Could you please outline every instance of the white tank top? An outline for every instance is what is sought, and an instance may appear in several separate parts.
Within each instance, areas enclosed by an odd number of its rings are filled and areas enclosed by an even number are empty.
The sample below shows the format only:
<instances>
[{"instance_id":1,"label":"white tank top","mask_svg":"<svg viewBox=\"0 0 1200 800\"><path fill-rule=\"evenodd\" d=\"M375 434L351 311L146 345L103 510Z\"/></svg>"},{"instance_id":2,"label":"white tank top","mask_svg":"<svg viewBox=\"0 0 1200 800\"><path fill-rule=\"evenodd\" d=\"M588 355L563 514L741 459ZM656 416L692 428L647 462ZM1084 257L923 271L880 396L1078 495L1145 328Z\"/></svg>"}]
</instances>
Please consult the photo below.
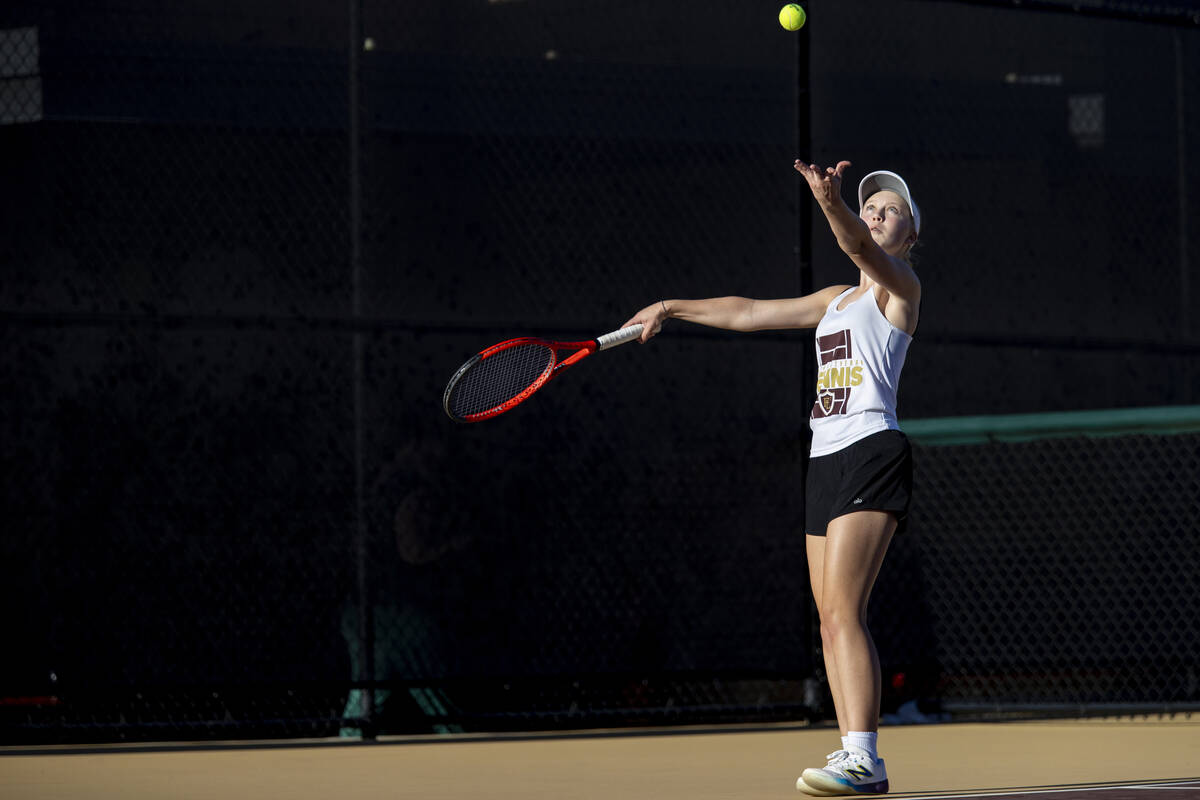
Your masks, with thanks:
<instances>
[{"instance_id":1,"label":"white tank top","mask_svg":"<svg viewBox=\"0 0 1200 800\"><path fill-rule=\"evenodd\" d=\"M817 394L810 421L812 432L811 456L821 456L837 451L874 433L899 427L896 415L897 389L907 350L912 337L890 323L879 308L873 287L841 311L837 307L856 287L852 287L833 300L816 328L817 378Z\"/></svg>"}]
</instances>

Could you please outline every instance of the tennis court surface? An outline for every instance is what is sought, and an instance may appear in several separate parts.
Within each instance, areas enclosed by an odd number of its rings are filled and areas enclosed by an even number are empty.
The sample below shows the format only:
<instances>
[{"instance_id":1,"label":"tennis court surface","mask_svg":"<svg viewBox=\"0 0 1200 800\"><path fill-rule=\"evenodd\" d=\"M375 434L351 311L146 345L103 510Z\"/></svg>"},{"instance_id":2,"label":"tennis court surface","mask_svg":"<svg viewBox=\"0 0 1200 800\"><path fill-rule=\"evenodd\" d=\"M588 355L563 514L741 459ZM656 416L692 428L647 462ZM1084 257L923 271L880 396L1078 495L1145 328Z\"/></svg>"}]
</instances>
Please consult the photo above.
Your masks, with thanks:
<instances>
[{"instance_id":1,"label":"tennis court surface","mask_svg":"<svg viewBox=\"0 0 1200 800\"><path fill-rule=\"evenodd\" d=\"M372 745L318 741L194 746L174 745L6 749L0 759L0 798L271 798L356 800L360 798L520 798L639 799L798 798L793 782L803 767L819 763L836 739L834 730L783 727L740 730L677 729L647 733L605 732L561 736L419 738L384 740ZM1194 715L1169 719L985 723L883 727L880 750L888 761L893 798L1028 797L1043 800L1183 800L1200 795L1200 721Z\"/></svg>"}]
</instances>

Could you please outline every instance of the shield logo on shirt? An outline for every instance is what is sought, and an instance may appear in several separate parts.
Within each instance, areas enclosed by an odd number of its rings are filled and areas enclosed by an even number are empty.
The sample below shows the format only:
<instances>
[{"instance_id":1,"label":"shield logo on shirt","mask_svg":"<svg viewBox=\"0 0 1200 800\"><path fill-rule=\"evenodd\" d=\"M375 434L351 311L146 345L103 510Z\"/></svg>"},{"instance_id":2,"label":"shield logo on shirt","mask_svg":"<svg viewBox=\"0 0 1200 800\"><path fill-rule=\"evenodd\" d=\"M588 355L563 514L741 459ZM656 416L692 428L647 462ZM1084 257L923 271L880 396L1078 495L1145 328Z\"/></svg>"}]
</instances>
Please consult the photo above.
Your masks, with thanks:
<instances>
[{"instance_id":1,"label":"shield logo on shirt","mask_svg":"<svg viewBox=\"0 0 1200 800\"><path fill-rule=\"evenodd\" d=\"M817 399L817 403L821 411L823 416L828 416L833 410L837 399L832 391L826 390L819 393Z\"/></svg>"}]
</instances>

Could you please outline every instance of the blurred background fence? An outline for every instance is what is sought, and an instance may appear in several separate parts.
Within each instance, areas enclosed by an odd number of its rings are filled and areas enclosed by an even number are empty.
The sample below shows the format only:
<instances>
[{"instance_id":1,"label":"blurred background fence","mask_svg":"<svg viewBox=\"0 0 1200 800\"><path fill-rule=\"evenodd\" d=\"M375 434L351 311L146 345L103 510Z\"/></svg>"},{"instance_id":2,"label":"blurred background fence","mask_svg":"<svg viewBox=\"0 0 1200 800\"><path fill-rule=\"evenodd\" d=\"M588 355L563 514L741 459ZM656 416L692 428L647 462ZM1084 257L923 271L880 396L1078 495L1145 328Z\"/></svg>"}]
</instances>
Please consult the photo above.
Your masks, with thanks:
<instances>
[{"instance_id":1,"label":"blurred background fence","mask_svg":"<svg viewBox=\"0 0 1200 800\"><path fill-rule=\"evenodd\" d=\"M594 360L513 414L482 425L454 426L438 408L444 381L470 353L513 334L582 339L613 328L660 296L783 296L855 278L802 192L791 159L853 160L850 184L875 167L905 173L923 209L923 321L905 373L901 413L917 446L918 495L910 533L896 541L872 604L890 719L1194 706L1200 699L1197 590L1200 453L1196 213L1200 210L1200 12L1182 4L813 0L800 34L778 28L773 4L694 3L501 0L97 3L9 2L0 13L0 460L5 658L0 666L0 738L12 742L344 735L826 719L801 533L810 334L736 336L676 323L652 345Z\"/></svg>"}]
</instances>

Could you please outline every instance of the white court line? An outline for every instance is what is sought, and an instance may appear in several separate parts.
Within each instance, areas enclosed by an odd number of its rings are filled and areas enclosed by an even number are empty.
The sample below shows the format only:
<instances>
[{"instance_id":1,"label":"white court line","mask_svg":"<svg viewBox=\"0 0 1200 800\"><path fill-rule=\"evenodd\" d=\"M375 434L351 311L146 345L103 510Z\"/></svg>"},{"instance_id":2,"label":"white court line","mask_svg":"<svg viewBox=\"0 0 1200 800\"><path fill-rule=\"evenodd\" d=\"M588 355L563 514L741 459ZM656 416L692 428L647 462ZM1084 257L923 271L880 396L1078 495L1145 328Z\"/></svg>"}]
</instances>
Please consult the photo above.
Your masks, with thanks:
<instances>
[{"instance_id":1,"label":"white court line","mask_svg":"<svg viewBox=\"0 0 1200 800\"><path fill-rule=\"evenodd\" d=\"M909 795L900 793L896 800L955 800L966 798L1006 797L1048 794L1140 789L1148 790L1157 789L1195 790L1200 782L1191 780L1158 784L1134 784L1063 788L1051 788L1009 791L979 791L963 794L951 794Z\"/></svg>"}]
</instances>

